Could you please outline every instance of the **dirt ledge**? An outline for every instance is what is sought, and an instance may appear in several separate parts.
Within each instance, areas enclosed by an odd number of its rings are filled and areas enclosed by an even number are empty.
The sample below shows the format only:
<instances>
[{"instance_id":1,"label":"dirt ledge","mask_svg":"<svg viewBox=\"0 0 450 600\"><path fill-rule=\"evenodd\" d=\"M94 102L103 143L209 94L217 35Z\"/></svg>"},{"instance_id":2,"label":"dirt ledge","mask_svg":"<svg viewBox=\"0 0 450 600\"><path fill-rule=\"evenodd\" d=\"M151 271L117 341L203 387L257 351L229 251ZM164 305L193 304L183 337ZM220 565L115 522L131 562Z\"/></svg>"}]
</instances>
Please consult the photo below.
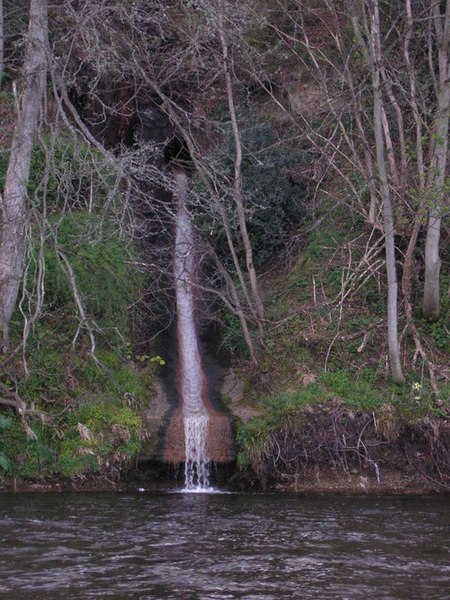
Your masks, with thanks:
<instances>
[{"instance_id":1,"label":"dirt ledge","mask_svg":"<svg viewBox=\"0 0 450 600\"><path fill-rule=\"evenodd\" d=\"M251 466L263 488L294 491L370 493L450 493L450 418L446 415L440 417L432 414L414 420L408 419L392 406L384 405L377 412L351 408L339 401L330 401L314 406L307 406L285 420L284 424L272 430L249 456Z\"/></svg>"},{"instance_id":2,"label":"dirt ledge","mask_svg":"<svg viewBox=\"0 0 450 600\"><path fill-rule=\"evenodd\" d=\"M439 486L433 482L422 477L406 474L400 471L394 470L383 472L379 483L376 478L365 474L337 473L330 470L325 470L307 477L303 477L278 483L274 486L275 491L284 492L315 493L326 493L368 495L435 495L450 494L449 490Z\"/></svg>"}]
</instances>

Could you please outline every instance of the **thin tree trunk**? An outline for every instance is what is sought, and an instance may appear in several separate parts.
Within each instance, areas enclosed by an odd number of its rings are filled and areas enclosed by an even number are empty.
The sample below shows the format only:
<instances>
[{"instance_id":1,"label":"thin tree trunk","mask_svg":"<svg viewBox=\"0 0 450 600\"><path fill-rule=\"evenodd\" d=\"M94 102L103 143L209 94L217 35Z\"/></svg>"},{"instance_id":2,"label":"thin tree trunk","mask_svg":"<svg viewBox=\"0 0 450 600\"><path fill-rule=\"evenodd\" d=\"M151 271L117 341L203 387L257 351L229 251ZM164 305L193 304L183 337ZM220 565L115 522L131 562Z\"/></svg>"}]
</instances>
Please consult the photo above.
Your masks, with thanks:
<instances>
[{"instance_id":1,"label":"thin tree trunk","mask_svg":"<svg viewBox=\"0 0 450 600\"><path fill-rule=\"evenodd\" d=\"M383 102L381 84L381 52L379 10L378 0L373 0L370 7L371 23L371 63L374 100L374 123L376 147L376 153L380 191L382 199L385 235L386 263L388 286L388 302L387 306L388 328L388 343L391 375L394 382L400 384L406 382L401 367L398 338L398 328L397 301L398 289L395 254L394 225L394 218L386 167L385 146L382 115L383 111Z\"/></svg>"},{"instance_id":2,"label":"thin tree trunk","mask_svg":"<svg viewBox=\"0 0 450 600\"><path fill-rule=\"evenodd\" d=\"M253 253L245 219L245 213L242 198L242 174L241 170L242 156L242 147L237 119L230 71L228 63L228 47L224 27L224 5L223 0L219 0L219 33L222 49L223 65L226 82L228 103L236 152L234 168L234 179L233 194L237 212L240 231L245 250L247 272L249 277L252 294L256 309L257 316L260 320L259 324L261 330L262 326L261 321L264 317L264 306L259 291L253 259Z\"/></svg>"},{"instance_id":3,"label":"thin tree trunk","mask_svg":"<svg viewBox=\"0 0 450 600\"><path fill-rule=\"evenodd\" d=\"M23 69L24 86L14 132L5 183L2 210L2 227L0 249L0 326L3 331L3 352L7 350L9 343L9 325L16 302L23 270L27 190L33 141L38 124L41 105L46 83L46 54L48 42L48 13L47 0L31 0L27 48L25 53Z\"/></svg>"},{"instance_id":4,"label":"thin tree trunk","mask_svg":"<svg viewBox=\"0 0 450 600\"><path fill-rule=\"evenodd\" d=\"M404 300L407 323L412 333L416 348L415 357L419 355L424 363L428 366L430 381L433 390L438 393L436 381L435 370L433 363L429 360L420 340L420 335L414 322L412 302L411 301L411 287L413 260L414 251L422 222L422 216L418 214L415 221L405 257L402 281L402 288Z\"/></svg>"},{"instance_id":5,"label":"thin tree trunk","mask_svg":"<svg viewBox=\"0 0 450 600\"><path fill-rule=\"evenodd\" d=\"M417 167L420 189L423 193L425 186L425 175L423 145L423 125L418 104L417 95L418 84L416 77L416 73L413 67L410 56L409 48L413 32L413 22L411 0L405 0L405 6L407 17L407 31L405 35L404 48L404 54L408 72L410 88L410 102L416 127L416 144L415 146L417 158Z\"/></svg>"},{"instance_id":6,"label":"thin tree trunk","mask_svg":"<svg viewBox=\"0 0 450 600\"><path fill-rule=\"evenodd\" d=\"M0 0L0 90L1 88L4 71L4 19L3 0Z\"/></svg>"},{"instance_id":7,"label":"thin tree trunk","mask_svg":"<svg viewBox=\"0 0 450 600\"><path fill-rule=\"evenodd\" d=\"M256 366L258 366L255 349L248 326L246 317L234 282L231 276L223 266L215 251L210 247L210 254L214 257L218 270L222 275L226 283L232 302L229 301L224 295L219 292L220 296L230 312L239 318L242 332L252 363Z\"/></svg>"},{"instance_id":8,"label":"thin tree trunk","mask_svg":"<svg viewBox=\"0 0 450 600\"><path fill-rule=\"evenodd\" d=\"M447 0L445 15L441 15L439 3L434 4L433 15L438 44L439 70L438 92L436 116L432 131L432 146L428 187L431 193L431 204L429 212L425 251L425 279L423 303L423 315L430 320L438 320L440 311L439 301L440 291L440 284L439 280L440 268L439 244L440 240L441 214L444 199L448 142L449 111L450 107L450 62L449 58L450 32L450 0Z\"/></svg>"}]
</instances>

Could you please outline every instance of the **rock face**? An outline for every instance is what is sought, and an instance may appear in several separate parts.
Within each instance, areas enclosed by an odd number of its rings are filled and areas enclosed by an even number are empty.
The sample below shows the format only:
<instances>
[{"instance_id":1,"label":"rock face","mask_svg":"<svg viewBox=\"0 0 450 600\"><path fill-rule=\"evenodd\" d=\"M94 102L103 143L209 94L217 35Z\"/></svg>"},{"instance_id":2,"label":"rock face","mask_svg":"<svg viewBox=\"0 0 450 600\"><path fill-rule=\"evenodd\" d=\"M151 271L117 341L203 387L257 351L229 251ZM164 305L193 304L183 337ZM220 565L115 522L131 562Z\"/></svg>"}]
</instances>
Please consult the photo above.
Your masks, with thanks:
<instances>
[{"instance_id":1,"label":"rock face","mask_svg":"<svg viewBox=\"0 0 450 600\"><path fill-rule=\"evenodd\" d=\"M244 402L245 390L244 382L233 369L227 369L224 375L221 390L221 395L226 401L227 407L233 417L245 423L254 417L258 416L258 412L254 407L250 406Z\"/></svg>"},{"instance_id":2,"label":"rock face","mask_svg":"<svg viewBox=\"0 0 450 600\"><path fill-rule=\"evenodd\" d=\"M223 464L231 462L235 459L235 452L232 433L231 418L212 409L208 409L208 414L209 418L208 427L207 452L210 462L217 464ZM186 457L185 452L184 418L182 409L178 408L173 414L170 419L164 438L163 448L161 454L161 460L174 464L185 462Z\"/></svg>"},{"instance_id":3,"label":"rock face","mask_svg":"<svg viewBox=\"0 0 450 600\"><path fill-rule=\"evenodd\" d=\"M143 447L139 457L142 462L158 461L176 464L185 462L184 416L181 407L175 404L175 399L170 399L161 380L153 384L154 389L148 407L143 416L145 430L143 434ZM243 383L232 370L227 370L224 375L220 394L227 399L227 407L230 414L225 414L216 409L208 402L206 406L209 420L209 430L207 443L208 455L213 464L226 464L234 461L236 457L236 451L233 432L233 423L235 419L246 421L257 413L254 410L241 405L243 394Z\"/></svg>"},{"instance_id":4,"label":"rock face","mask_svg":"<svg viewBox=\"0 0 450 600\"><path fill-rule=\"evenodd\" d=\"M153 388L148 407L142 416L144 427L144 431L142 435L142 449L140 453L140 460L144 462L154 460L159 461L163 461L163 442L166 429L171 408L171 404L161 381L157 381L153 384Z\"/></svg>"},{"instance_id":5,"label":"rock face","mask_svg":"<svg viewBox=\"0 0 450 600\"><path fill-rule=\"evenodd\" d=\"M158 461L176 464L185 462L184 414L180 406L174 409L165 392L163 385L159 382L155 386L154 394L146 411L143 416L145 431L143 435L143 448L140 454L140 461ZM211 462L217 464L224 464L234 461L236 457L232 423L234 416L223 414L208 405L207 409L209 420L209 429L207 442L208 456Z\"/></svg>"}]
</instances>

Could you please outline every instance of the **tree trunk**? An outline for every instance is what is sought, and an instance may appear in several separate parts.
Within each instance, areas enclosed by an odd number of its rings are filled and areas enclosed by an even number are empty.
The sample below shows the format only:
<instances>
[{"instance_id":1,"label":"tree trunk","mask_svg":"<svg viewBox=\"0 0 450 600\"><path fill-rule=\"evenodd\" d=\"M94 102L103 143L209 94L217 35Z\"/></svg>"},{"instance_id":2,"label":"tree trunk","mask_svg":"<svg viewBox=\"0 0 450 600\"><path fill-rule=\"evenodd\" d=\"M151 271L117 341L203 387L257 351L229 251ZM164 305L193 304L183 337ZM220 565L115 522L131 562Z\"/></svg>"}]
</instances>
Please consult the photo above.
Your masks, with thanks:
<instances>
[{"instance_id":1,"label":"tree trunk","mask_svg":"<svg viewBox=\"0 0 450 600\"><path fill-rule=\"evenodd\" d=\"M450 64L449 55L450 33L450 0L447 0L445 15L441 14L438 2L433 8L433 15L438 45L439 71L438 93L436 116L432 131L432 144L428 186L430 191L431 203L429 213L425 252L425 279L423 303L423 315L430 320L438 320L440 310L439 302L440 290L439 279L440 267L439 244L440 240L441 214L444 199L447 158L450 97Z\"/></svg>"},{"instance_id":2,"label":"tree trunk","mask_svg":"<svg viewBox=\"0 0 450 600\"><path fill-rule=\"evenodd\" d=\"M398 288L396 268L394 230L394 217L389 185L387 175L382 115L383 111L383 102L381 84L381 53L380 32L379 11L378 0L374 0L370 3L371 27L371 62L374 103L373 111L378 175L383 208L385 237L386 265L388 284L388 302L387 306L388 328L388 343L391 375L394 382L400 384L406 382L402 372L398 342L397 303Z\"/></svg>"},{"instance_id":3,"label":"tree trunk","mask_svg":"<svg viewBox=\"0 0 450 600\"><path fill-rule=\"evenodd\" d=\"M46 54L48 42L48 13L47 0L31 0L28 36L28 42L24 58L23 73L24 84L14 132L5 183L2 210L2 225L0 249L0 326L3 331L3 352L7 350L9 343L9 324L15 306L23 270L27 190L33 141L38 124L42 98L45 91L46 79Z\"/></svg>"},{"instance_id":4,"label":"tree trunk","mask_svg":"<svg viewBox=\"0 0 450 600\"><path fill-rule=\"evenodd\" d=\"M3 76L4 72L4 19L3 0L0 0L0 88L1 90Z\"/></svg>"},{"instance_id":5,"label":"tree trunk","mask_svg":"<svg viewBox=\"0 0 450 600\"><path fill-rule=\"evenodd\" d=\"M259 290L255 268L253 260L253 253L250 239L248 233L245 217L245 211L242 199L242 173L241 169L242 157L242 147L234 99L231 75L229 65L228 46L225 34L224 23L224 5L223 0L219 0L219 36L221 41L224 73L226 82L228 105L232 127L235 148L234 177L233 194L237 212L240 231L245 250L247 272L249 277L251 289L261 332L262 334L262 321L264 317L264 305Z\"/></svg>"}]
</instances>

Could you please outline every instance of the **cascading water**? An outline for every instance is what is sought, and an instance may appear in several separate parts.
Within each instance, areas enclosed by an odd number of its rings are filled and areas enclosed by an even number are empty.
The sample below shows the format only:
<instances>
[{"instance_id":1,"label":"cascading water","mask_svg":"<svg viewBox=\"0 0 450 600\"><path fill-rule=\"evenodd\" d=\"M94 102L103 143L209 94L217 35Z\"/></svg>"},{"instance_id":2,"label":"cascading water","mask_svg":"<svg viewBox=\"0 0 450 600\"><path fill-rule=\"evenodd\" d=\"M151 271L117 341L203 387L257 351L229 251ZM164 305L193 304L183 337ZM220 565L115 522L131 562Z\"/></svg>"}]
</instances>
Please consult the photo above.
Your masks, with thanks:
<instances>
[{"instance_id":1,"label":"cascading water","mask_svg":"<svg viewBox=\"0 0 450 600\"><path fill-rule=\"evenodd\" d=\"M209 489L209 464L207 444L208 432L208 413L203 400L205 385L205 378L203 373L195 322L195 316L193 284L195 276L194 240L192 220L186 205L188 189L188 178L182 170L173 170L176 185L177 205L176 232L174 259L174 271L177 313L177 329L179 360L179 385L183 408L185 440L185 489L191 491Z\"/></svg>"},{"instance_id":2,"label":"cascading water","mask_svg":"<svg viewBox=\"0 0 450 600\"><path fill-rule=\"evenodd\" d=\"M208 415L191 417L186 415L184 418L186 452L185 475L185 487L190 490L198 488L205 489L209 489L209 461L207 455Z\"/></svg>"}]
</instances>

